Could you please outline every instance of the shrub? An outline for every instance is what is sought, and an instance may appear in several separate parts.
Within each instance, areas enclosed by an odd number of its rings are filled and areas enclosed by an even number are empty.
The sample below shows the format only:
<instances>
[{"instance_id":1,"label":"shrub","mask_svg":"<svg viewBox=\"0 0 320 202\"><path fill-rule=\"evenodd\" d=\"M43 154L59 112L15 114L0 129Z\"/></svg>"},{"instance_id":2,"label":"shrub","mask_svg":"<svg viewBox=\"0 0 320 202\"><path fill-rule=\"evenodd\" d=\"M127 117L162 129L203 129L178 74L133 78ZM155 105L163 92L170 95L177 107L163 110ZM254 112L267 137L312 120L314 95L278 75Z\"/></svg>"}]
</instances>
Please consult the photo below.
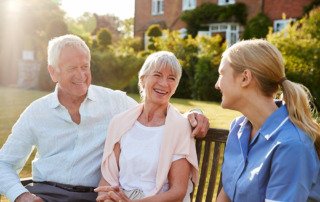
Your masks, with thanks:
<instances>
[{"instance_id":1,"label":"shrub","mask_svg":"<svg viewBox=\"0 0 320 202\"><path fill-rule=\"evenodd\" d=\"M247 16L247 9L244 3L238 3L230 5L224 6L219 6L215 4L209 3L204 3L192 10L186 11L181 15L181 20L187 24L187 30L188 34L190 34L194 37L196 36L198 31L208 29L202 26L204 24L222 22L230 21L235 22L235 21L245 25Z\"/></svg>"},{"instance_id":2,"label":"shrub","mask_svg":"<svg viewBox=\"0 0 320 202\"><path fill-rule=\"evenodd\" d=\"M320 29L320 8L316 8L311 11L308 16L303 17L302 19L293 23L293 25L288 24L288 26L284 29L279 32L275 33L270 32L267 37L267 40L274 44L278 48L282 54L284 61L286 72L287 77L291 80L296 82L301 83L308 87L311 93L315 98L315 103L318 109L320 108L320 90L319 86L320 76L320 35L319 37Z\"/></svg>"},{"instance_id":3,"label":"shrub","mask_svg":"<svg viewBox=\"0 0 320 202\"><path fill-rule=\"evenodd\" d=\"M108 48L109 47L107 46L112 44L112 36L109 30L107 29L109 28L102 28L98 31L97 35L98 43L101 48L104 49Z\"/></svg>"},{"instance_id":4,"label":"shrub","mask_svg":"<svg viewBox=\"0 0 320 202\"><path fill-rule=\"evenodd\" d=\"M180 33L176 31L169 33L168 31L164 31L165 38L159 38L155 40L155 45L157 49L173 52L179 60L182 67L182 76L174 97L206 100L215 101L220 101L221 97L218 91L215 90L214 85L218 77L218 68L221 58L222 53L225 49L226 45L224 42L221 47L222 39L219 35L214 37L204 36L200 36L193 39L190 34L187 38L180 37Z\"/></svg>"},{"instance_id":5,"label":"shrub","mask_svg":"<svg viewBox=\"0 0 320 202\"><path fill-rule=\"evenodd\" d=\"M129 84L130 80L136 76L142 65L144 61L144 58L142 58L133 53L124 55L117 55L113 50L109 49L102 52L97 50L92 52L91 69L93 79L92 83L114 89L118 89L122 90L126 86Z\"/></svg>"},{"instance_id":6,"label":"shrub","mask_svg":"<svg viewBox=\"0 0 320 202\"><path fill-rule=\"evenodd\" d=\"M162 36L162 31L161 27L157 24L153 25L151 25L148 29L146 33L146 34L149 38L147 48L148 50L155 51L157 50L154 44L155 37L156 38L157 38L161 36Z\"/></svg>"},{"instance_id":7,"label":"shrub","mask_svg":"<svg viewBox=\"0 0 320 202\"><path fill-rule=\"evenodd\" d=\"M268 33L268 27L273 25L271 23L271 22L267 15L263 14L264 13L259 13L257 16L251 19L250 19L245 28L245 30L242 37L243 37L243 39L261 38L265 38Z\"/></svg>"}]
</instances>

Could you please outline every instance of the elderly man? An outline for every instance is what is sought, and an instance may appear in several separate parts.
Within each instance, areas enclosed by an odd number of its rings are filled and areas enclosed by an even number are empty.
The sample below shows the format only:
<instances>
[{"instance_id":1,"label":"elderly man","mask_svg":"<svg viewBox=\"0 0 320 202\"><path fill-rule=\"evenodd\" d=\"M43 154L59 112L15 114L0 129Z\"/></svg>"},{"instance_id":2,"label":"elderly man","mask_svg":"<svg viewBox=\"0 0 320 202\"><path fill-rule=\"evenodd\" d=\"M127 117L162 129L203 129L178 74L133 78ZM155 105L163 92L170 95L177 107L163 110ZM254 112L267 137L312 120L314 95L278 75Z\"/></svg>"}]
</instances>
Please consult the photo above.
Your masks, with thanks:
<instances>
[{"instance_id":1,"label":"elderly man","mask_svg":"<svg viewBox=\"0 0 320 202\"><path fill-rule=\"evenodd\" d=\"M66 35L50 40L48 48L48 67L52 80L57 84L54 92L35 101L24 111L12 129L12 133L0 151L0 191L12 201L95 201L97 194L92 191L98 184L101 177L100 167L104 143L109 123L114 116L138 104L123 92L96 86L91 84L90 59L90 51L86 44L78 36ZM34 147L38 148L37 153L32 163L32 169L33 183L23 187L17 174L21 170ZM188 117L192 126L197 126L192 133L198 136L205 136L209 126L208 119L201 114L190 113Z\"/></svg>"}]
</instances>

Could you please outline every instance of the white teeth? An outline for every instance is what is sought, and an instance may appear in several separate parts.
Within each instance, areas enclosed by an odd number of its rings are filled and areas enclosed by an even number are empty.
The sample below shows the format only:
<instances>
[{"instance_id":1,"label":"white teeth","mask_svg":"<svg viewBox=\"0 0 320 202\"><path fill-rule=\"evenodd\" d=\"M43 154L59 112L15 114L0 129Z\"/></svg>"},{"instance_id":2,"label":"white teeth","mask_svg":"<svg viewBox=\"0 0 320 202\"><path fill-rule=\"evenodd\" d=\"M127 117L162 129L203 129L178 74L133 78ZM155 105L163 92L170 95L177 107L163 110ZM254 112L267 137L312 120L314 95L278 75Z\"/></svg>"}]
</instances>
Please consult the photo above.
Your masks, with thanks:
<instances>
[{"instance_id":1,"label":"white teeth","mask_svg":"<svg viewBox=\"0 0 320 202\"><path fill-rule=\"evenodd\" d=\"M167 92L155 89L155 91L162 94L166 94Z\"/></svg>"}]
</instances>

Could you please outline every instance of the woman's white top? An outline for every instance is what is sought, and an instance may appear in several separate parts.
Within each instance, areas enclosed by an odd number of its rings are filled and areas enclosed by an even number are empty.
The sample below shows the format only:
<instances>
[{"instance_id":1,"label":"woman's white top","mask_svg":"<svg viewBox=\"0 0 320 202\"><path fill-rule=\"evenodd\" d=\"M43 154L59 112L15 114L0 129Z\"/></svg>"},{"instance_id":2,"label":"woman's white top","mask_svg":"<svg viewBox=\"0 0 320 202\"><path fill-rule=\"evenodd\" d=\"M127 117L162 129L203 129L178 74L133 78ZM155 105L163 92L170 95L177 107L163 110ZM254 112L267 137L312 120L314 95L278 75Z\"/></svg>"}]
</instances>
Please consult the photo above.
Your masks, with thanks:
<instances>
[{"instance_id":1,"label":"woman's white top","mask_svg":"<svg viewBox=\"0 0 320 202\"><path fill-rule=\"evenodd\" d=\"M119 165L120 169L119 174L119 179L120 187L125 190L131 190L138 189L143 191L146 196L149 192L155 188L156 184L156 177L160 152L164 130L165 126L153 127L147 127L136 121L133 127L121 138L120 143L121 152L119 158ZM164 192L168 190L169 186L167 179L165 184L160 192ZM172 162L182 158L185 158L185 156L179 155L174 155ZM190 196L192 189L192 182L191 185L191 190L190 187L190 179L187 194L186 196Z\"/></svg>"}]
</instances>

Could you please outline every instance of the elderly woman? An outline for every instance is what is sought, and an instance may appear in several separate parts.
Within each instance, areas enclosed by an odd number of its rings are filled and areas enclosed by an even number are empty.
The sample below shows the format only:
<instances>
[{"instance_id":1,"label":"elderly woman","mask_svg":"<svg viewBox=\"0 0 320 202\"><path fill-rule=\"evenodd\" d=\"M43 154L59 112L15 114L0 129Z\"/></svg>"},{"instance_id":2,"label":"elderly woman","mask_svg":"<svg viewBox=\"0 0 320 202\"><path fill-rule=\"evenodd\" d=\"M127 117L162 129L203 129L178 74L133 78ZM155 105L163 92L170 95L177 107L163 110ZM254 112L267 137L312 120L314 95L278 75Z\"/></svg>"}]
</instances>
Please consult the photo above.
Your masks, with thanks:
<instances>
[{"instance_id":1,"label":"elderly woman","mask_svg":"<svg viewBox=\"0 0 320 202\"><path fill-rule=\"evenodd\" d=\"M117 200L126 201L137 199L141 199L138 201L190 201L190 193L192 190L192 184L190 180L191 175L194 183L198 184L198 165L195 147L194 140L191 136L191 127L188 120L177 111L169 102L170 98L175 92L181 77L181 67L176 57L171 52L161 51L150 55L146 60L139 73L139 85L143 103L115 117L112 121L109 128L101 167L102 171L102 176L99 186L96 190L100 193L96 201L119 201Z\"/></svg>"},{"instance_id":2,"label":"elderly woman","mask_svg":"<svg viewBox=\"0 0 320 202\"><path fill-rule=\"evenodd\" d=\"M296 201L300 202L311 201L320 201L320 165L319 161L320 127L312 117L309 105L308 94L306 87L288 80L285 76L283 59L276 47L264 40L240 41L225 51L219 69L220 76L215 86L222 92L222 100L221 107L241 112L244 116L235 119L231 125L230 132L224 154L224 162L222 168L222 178L223 188L218 197L218 201L244 201L249 202L270 201ZM283 93L282 100L275 101L274 99L281 86Z\"/></svg>"}]
</instances>

